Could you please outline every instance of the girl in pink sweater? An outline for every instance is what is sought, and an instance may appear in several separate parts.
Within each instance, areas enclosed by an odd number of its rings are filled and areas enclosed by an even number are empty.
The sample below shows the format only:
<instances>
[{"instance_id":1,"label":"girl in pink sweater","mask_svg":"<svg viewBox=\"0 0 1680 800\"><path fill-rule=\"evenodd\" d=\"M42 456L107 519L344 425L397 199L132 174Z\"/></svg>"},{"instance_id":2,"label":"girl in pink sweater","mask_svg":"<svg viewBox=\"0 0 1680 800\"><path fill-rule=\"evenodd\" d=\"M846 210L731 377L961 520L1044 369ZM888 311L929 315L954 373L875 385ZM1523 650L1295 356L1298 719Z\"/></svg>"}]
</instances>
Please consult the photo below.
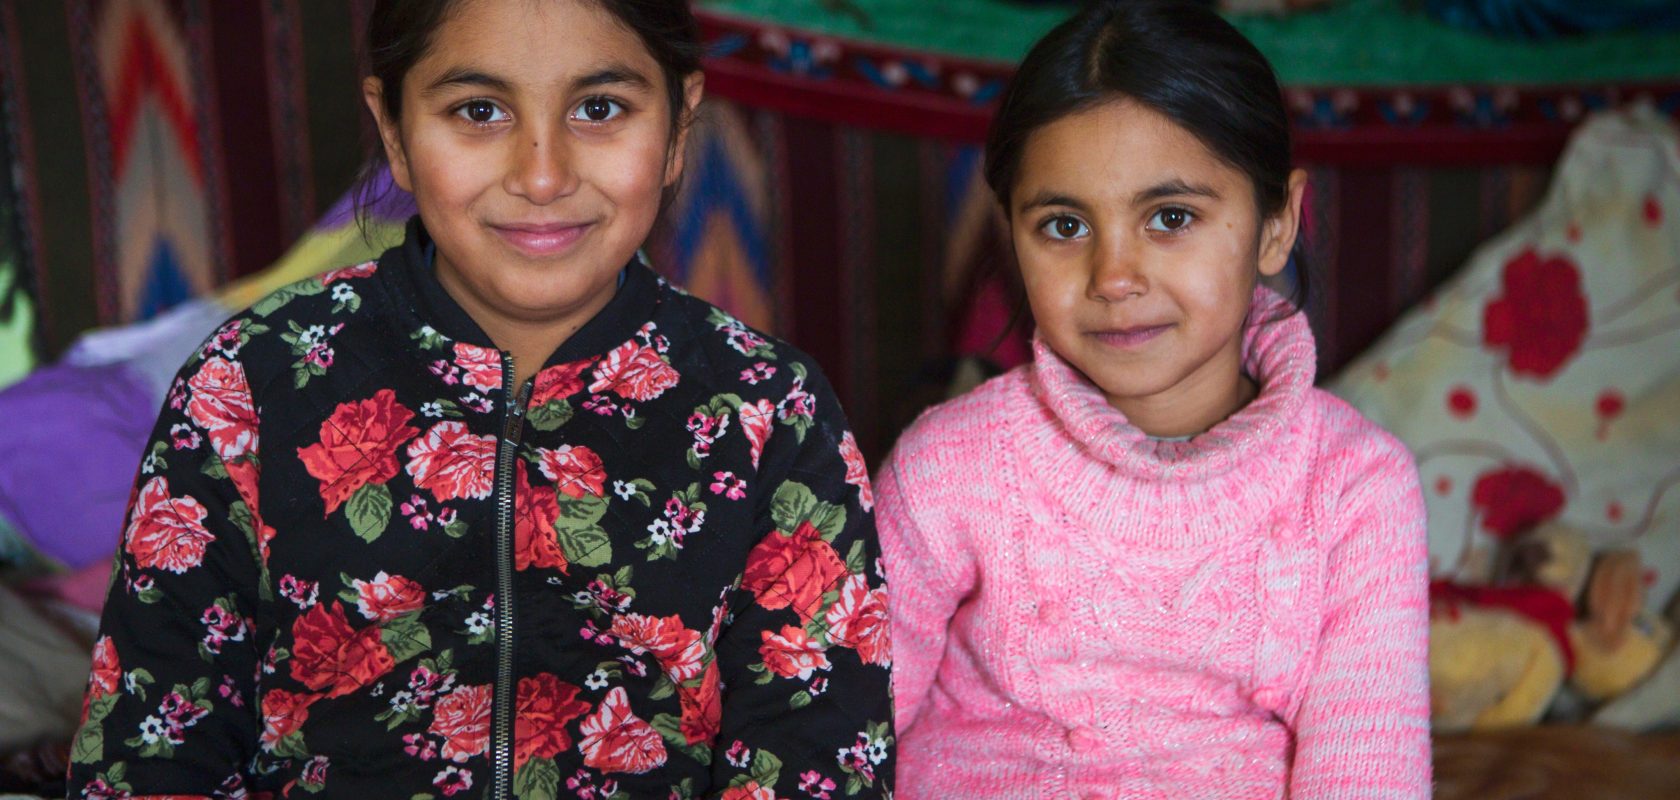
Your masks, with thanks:
<instances>
[{"instance_id":1,"label":"girl in pink sweater","mask_svg":"<svg viewBox=\"0 0 1680 800\"><path fill-rule=\"evenodd\" d=\"M1035 322L1034 361L924 415L903 437L878 478L878 522L891 578L901 797L1422 798L1430 792L1426 566L1422 499L1413 462L1401 443L1313 384L1316 355L1308 323L1294 305L1258 283L1283 271L1297 239L1305 174L1291 169L1288 122L1275 76L1260 52L1215 14L1188 4L1111 0L1095 4L1052 32L1028 54L1001 105L987 145L986 174L1006 216Z\"/></svg>"}]
</instances>

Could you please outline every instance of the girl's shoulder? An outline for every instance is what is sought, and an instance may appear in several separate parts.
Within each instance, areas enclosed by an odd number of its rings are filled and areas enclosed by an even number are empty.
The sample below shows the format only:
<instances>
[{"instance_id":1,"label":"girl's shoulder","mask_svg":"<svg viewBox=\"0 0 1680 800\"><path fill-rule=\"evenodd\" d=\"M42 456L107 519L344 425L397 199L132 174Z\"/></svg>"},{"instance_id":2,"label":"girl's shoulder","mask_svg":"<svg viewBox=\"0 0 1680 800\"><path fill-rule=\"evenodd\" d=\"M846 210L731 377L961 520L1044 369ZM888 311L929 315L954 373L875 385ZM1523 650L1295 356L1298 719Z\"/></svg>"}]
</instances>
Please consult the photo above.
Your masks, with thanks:
<instances>
[{"instance_id":1,"label":"girl's shoulder","mask_svg":"<svg viewBox=\"0 0 1680 800\"><path fill-rule=\"evenodd\" d=\"M938 462L942 469L963 469L965 465L978 469L984 463L991 463L995 458L975 459L970 456L977 451L995 454L1003 442L1010 437L1009 428L1032 410L1029 368L1022 366L996 376L960 395L928 408L900 435L888 460L897 469L912 469L931 462Z\"/></svg>"},{"instance_id":2,"label":"girl's shoulder","mask_svg":"<svg viewBox=\"0 0 1680 800\"><path fill-rule=\"evenodd\" d=\"M1356 483L1377 475L1391 475L1414 485L1418 482L1414 455L1400 439L1342 399L1322 389L1310 389L1308 404L1319 420L1316 429L1320 482L1337 475L1342 484Z\"/></svg>"}]
</instances>

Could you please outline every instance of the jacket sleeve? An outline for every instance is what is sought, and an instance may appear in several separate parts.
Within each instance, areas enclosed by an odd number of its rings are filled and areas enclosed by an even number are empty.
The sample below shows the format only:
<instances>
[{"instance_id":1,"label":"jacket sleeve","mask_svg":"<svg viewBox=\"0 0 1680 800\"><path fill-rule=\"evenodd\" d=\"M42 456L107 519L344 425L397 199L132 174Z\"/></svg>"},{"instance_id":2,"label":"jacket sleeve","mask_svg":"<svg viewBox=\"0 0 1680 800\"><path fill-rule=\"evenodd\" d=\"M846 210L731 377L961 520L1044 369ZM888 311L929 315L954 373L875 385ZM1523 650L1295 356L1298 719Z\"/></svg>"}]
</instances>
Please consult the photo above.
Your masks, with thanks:
<instances>
[{"instance_id":1,"label":"jacket sleeve","mask_svg":"<svg viewBox=\"0 0 1680 800\"><path fill-rule=\"evenodd\" d=\"M258 741L258 725L253 688L258 662L253 625L261 574L256 531L261 528L256 506L257 424L250 391L241 364L220 357L194 358L179 374L148 442L126 518L97 640L81 726L72 744L68 796L169 795L192 797L239 789Z\"/></svg>"},{"instance_id":2,"label":"jacket sleeve","mask_svg":"<svg viewBox=\"0 0 1680 800\"><path fill-rule=\"evenodd\" d=\"M1296 750L1290 778L1291 798L1427 798L1431 791L1427 634L1428 622L1427 559L1423 500L1413 459L1399 444L1389 439L1388 446L1351 479L1333 535L1340 537L1327 554L1325 610L1316 663L1303 687L1295 717Z\"/></svg>"},{"instance_id":3,"label":"jacket sleeve","mask_svg":"<svg viewBox=\"0 0 1680 800\"><path fill-rule=\"evenodd\" d=\"M723 685L721 723L712 765L714 787L728 796L799 796L826 791L836 797L889 797L894 767L894 735L890 689L891 652L885 579L880 567L868 473L831 390L818 372L802 367L787 400L777 404L776 418L759 467L758 543L749 555L732 616L720 634L716 650Z\"/></svg>"}]
</instances>

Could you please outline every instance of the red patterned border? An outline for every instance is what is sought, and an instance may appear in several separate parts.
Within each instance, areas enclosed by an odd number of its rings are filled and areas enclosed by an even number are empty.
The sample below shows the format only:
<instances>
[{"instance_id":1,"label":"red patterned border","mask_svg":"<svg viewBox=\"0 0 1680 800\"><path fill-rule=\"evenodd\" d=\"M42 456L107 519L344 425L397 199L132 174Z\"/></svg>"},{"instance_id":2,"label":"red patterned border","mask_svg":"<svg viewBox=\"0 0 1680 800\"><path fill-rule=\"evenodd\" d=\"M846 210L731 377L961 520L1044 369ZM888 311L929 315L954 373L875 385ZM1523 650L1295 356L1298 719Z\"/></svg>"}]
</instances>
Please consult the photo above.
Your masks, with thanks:
<instances>
[{"instance_id":1,"label":"red patterned border","mask_svg":"<svg viewBox=\"0 0 1680 800\"><path fill-rule=\"evenodd\" d=\"M696 10L708 50L707 75L709 91L742 104L840 124L876 128L920 136L972 141L982 140L995 102L1014 65L904 50ZM1680 119L1680 79L1656 82L1567 86L1441 85L1406 87L1286 87L1286 100L1294 114L1297 157L1306 162L1349 165L1406 163L1439 164L1548 163L1557 158L1577 120L1590 111L1644 100Z\"/></svg>"}]
</instances>

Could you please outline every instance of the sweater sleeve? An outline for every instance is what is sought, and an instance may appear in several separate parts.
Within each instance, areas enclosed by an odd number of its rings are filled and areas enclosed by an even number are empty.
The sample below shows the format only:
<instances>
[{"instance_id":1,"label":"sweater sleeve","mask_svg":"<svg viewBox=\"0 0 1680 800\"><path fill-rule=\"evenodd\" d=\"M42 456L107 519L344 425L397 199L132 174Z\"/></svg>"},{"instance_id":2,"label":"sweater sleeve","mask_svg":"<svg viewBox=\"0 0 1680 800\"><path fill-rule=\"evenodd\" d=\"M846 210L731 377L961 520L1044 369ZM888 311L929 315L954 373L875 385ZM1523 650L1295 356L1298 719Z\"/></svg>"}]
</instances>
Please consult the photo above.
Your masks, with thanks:
<instances>
[{"instance_id":1,"label":"sweater sleeve","mask_svg":"<svg viewBox=\"0 0 1680 800\"><path fill-rule=\"evenodd\" d=\"M259 592L256 493L256 416L244 373L238 363L216 357L184 367L156 424L137 477L100 626L80 729L72 743L69 796L165 795L194 797L239 790L258 741L258 725L253 688L258 661L252 622Z\"/></svg>"},{"instance_id":2,"label":"sweater sleeve","mask_svg":"<svg viewBox=\"0 0 1680 800\"><path fill-rule=\"evenodd\" d=\"M738 601L718 640L717 657L723 686L721 724L712 761L714 787L728 796L801 796L823 792L846 798L890 797L895 759L886 581L881 569L868 472L831 389L816 369L794 364L799 379L773 413L776 418L757 475L760 497L758 542L748 556Z\"/></svg>"},{"instance_id":3,"label":"sweater sleeve","mask_svg":"<svg viewBox=\"0 0 1680 800\"><path fill-rule=\"evenodd\" d=\"M1314 666L1302 690L1294 721L1296 746L1290 781L1290 798L1428 798L1431 786L1427 635L1428 614L1425 512L1414 461L1401 445L1385 436L1386 446L1350 479L1332 536L1339 537L1327 554L1325 613Z\"/></svg>"},{"instance_id":4,"label":"sweater sleeve","mask_svg":"<svg viewBox=\"0 0 1680 800\"><path fill-rule=\"evenodd\" d=\"M919 447L920 433L915 427L905 437L879 473L878 526L893 585L891 620L894 651L894 703L900 731L909 731L920 716L945 653L949 624L956 610L973 585L972 554L956 542L951 526L917 516L911 486L917 485L914 476L923 475L947 489L960 491L960 481L951 480L957 466L937 464L937 449Z\"/></svg>"}]
</instances>

